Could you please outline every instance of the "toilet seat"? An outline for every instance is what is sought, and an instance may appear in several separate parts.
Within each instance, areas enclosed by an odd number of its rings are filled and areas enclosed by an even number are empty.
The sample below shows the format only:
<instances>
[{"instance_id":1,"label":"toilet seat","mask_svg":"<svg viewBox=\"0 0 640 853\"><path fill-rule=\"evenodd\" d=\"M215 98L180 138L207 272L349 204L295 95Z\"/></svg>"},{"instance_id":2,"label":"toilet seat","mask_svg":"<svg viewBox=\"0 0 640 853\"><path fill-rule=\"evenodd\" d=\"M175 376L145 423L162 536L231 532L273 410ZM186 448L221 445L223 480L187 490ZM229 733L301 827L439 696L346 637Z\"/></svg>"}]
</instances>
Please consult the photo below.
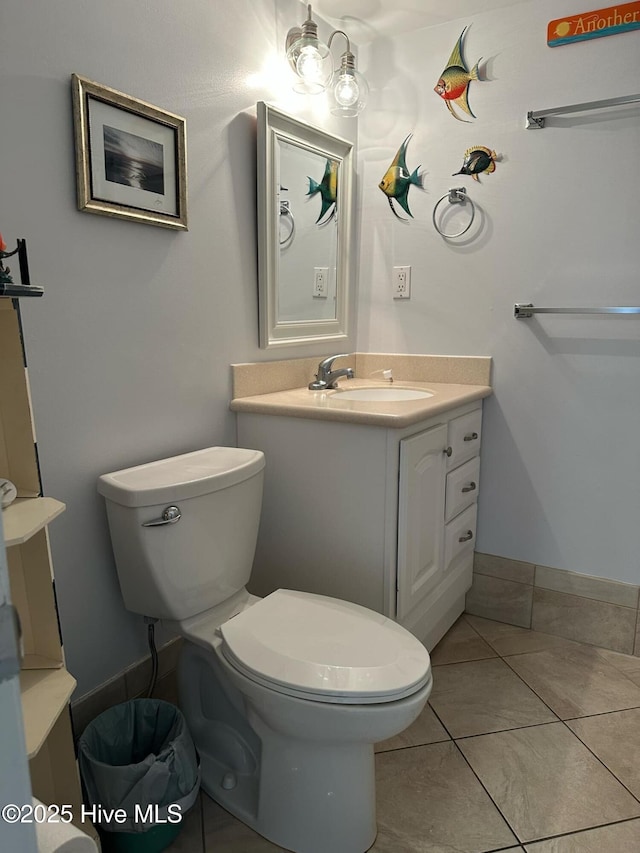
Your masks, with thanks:
<instances>
[{"instance_id":1,"label":"toilet seat","mask_svg":"<svg viewBox=\"0 0 640 853\"><path fill-rule=\"evenodd\" d=\"M352 704L387 703L407 697L421 689L431 678L429 655L423 645L405 629L385 616L350 602L297 591L278 590L221 625L219 630L223 640L221 651L228 663L247 677L277 692L317 702Z\"/></svg>"}]
</instances>

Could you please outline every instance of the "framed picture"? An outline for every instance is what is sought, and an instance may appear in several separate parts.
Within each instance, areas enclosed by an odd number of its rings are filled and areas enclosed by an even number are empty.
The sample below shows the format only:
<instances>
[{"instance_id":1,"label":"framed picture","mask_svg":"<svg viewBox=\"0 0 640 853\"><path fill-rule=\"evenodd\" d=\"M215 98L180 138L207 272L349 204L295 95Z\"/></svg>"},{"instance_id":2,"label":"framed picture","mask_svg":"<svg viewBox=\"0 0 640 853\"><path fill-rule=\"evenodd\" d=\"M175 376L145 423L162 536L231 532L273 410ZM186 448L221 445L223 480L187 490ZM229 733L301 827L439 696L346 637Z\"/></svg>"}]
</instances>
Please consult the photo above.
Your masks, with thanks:
<instances>
[{"instance_id":1,"label":"framed picture","mask_svg":"<svg viewBox=\"0 0 640 853\"><path fill-rule=\"evenodd\" d=\"M78 206L80 210L176 229L187 230L186 147L186 119L73 73L72 84Z\"/></svg>"}]
</instances>

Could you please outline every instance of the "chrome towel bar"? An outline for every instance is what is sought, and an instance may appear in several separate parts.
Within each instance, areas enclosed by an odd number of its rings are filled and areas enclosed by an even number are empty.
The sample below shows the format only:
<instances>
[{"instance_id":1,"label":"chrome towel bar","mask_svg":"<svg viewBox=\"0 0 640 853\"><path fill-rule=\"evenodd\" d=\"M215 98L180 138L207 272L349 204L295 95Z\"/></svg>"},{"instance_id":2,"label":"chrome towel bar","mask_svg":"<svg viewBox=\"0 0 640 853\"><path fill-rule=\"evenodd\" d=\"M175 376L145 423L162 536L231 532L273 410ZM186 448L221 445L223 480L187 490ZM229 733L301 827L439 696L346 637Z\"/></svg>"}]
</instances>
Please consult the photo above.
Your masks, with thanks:
<instances>
[{"instance_id":1,"label":"chrome towel bar","mask_svg":"<svg viewBox=\"0 0 640 853\"><path fill-rule=\"evenodd\" d=\"M640 307L623 306L605 307L580 307L564 308L536 307L529 303L516 303L514 306L514 317L517 319L528 319L532 317L537 313L558 314L571 314L620 315L631 315L640 314Z\"/></svg>"},{"instance_id":2,"label":"chrome towel bar","mask_svg":"<svg viewBox=\"0 0 640 853\"><path fill-rule=\"evenodd\" d=\"M551 116L581 112L585 112L605 108L640 103L640 94L632 94L632 95L617 97L609 99L588 102L543 110L533 111L527 111L525 129L541 129L545 127L545 118Z\"/></svg>"}]
</instances>

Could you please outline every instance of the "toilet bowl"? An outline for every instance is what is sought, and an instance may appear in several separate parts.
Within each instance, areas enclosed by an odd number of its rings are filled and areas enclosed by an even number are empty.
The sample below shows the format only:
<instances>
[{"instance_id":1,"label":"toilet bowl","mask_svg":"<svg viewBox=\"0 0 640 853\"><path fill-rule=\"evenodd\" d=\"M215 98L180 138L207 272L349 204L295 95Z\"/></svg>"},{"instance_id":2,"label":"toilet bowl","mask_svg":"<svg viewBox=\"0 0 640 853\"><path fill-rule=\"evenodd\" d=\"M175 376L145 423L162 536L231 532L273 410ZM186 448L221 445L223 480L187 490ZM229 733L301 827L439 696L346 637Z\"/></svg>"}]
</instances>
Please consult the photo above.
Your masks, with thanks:
<instances>
[{"instance_id":1,"label":"toilet bowl","mask_svg":"<svg viewBox=\"0 0 640 853\"><path fill-rule=\"evenodd\" d=\"M372 845L376 835L374 744L402 731L416 719L428 699L432 683L428 652L414 636L385 616L352 603L292 590L278 590L259 600L244 588L249 578L258 530L264 463L263 453L236 448L210 448L100 477L98 490L105 496L116 563L126 606L132 611L169 621L185 640L178 671L180 704L202 761L202 787L225 808L275 844L300 853L362 853Z\"/></svg>"}]
</instances>

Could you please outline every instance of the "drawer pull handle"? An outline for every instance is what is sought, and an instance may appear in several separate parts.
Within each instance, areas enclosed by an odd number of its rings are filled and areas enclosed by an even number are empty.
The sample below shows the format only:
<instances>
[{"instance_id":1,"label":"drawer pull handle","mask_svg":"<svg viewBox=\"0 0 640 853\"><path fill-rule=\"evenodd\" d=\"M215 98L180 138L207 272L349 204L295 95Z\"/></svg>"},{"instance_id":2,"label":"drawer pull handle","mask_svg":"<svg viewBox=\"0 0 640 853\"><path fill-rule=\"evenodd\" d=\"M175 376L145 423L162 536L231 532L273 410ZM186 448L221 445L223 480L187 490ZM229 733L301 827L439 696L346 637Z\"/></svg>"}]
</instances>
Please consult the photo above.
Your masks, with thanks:
<instances>
[{"instance_id":1,"label":"drawer pull handle","mask_svg":"<svg viewBox=\"0 0 640 853\"><path fill-rule=\"evenodd\" d=\"M472 539L473 537L473 532L469 529L466 534L460 537L459 538L458 540L460 543L468 541Z\"/></svg>"},{"instance_id":2,"label":"drawer pull handle","mask_svg":"<svg viewBox=\"0 0 640 853\"><path fill-rule=\"evenodd\" d=\"M451 446L446 447L443 452L448 456L446 457L451 457L453 450Z\"/></svg>"},{"instance_id":3,"label":"drawer pull handle","mask_svg":"<svg viewBox=\"0 0 640 853\"><path fill-rule=\"evenodd\" d=\"M476 432L472 432L472 433L465 435L463 441L467 442L478 439L478 433Z\"/></svg>"},{"instance_id":4,"label":"drawer pull handle","mask_svg":"<svg viewBox=\"0 0 640 853\"><path fill-rule=\"evenodd\" d=\"M463 487L461 490L462 493L467 493L473 491L477 488L476 483L472 481L468 485Z\"/></svg>"}]
</instances>

